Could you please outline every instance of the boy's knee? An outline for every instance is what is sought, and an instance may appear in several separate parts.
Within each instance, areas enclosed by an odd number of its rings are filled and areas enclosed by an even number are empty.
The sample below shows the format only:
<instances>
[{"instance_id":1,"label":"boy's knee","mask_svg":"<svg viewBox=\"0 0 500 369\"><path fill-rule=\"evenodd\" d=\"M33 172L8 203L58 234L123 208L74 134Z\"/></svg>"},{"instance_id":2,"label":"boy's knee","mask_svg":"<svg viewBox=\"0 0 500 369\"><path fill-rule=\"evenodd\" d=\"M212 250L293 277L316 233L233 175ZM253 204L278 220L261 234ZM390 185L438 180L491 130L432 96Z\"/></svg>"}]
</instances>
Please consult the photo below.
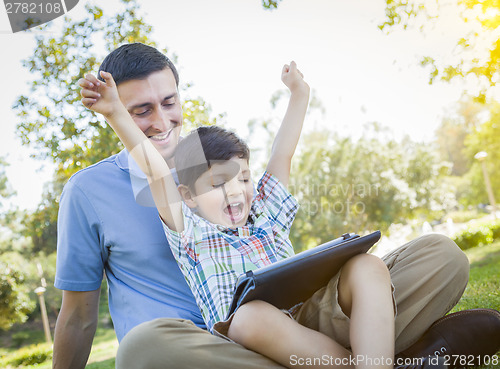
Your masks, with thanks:
<instances>
[{"instance_id":1,"label":"boy's knee","mask_svg":"<svg viewBox=\"0 0 500 369\"><path fill-rule=\"evenodd\" d=\"M376 275L382 277L390 278L389 271L385 263L378 257L374 255L368 254L360 254L350 259L344 266L342 270L342 274L347 274L348 276L358 280L364 276L370 277Z\"/></svg>"},{"instance_id":2,"label":"boy's knee","mask_svg":"<svg viewBox=\"0 0 500 369\"><path fill-rule=\"evenodd\" d=\"M266 309L268 308L268 304L262 301L255 300L247 303L238 308L233 317L228 332L228 337L233 340L243 345L247 345L249 340L257 336L258 332L262 331L263 327L260 326L265 323L264 317L266 317Z\"/></svg>"}]
</instances>

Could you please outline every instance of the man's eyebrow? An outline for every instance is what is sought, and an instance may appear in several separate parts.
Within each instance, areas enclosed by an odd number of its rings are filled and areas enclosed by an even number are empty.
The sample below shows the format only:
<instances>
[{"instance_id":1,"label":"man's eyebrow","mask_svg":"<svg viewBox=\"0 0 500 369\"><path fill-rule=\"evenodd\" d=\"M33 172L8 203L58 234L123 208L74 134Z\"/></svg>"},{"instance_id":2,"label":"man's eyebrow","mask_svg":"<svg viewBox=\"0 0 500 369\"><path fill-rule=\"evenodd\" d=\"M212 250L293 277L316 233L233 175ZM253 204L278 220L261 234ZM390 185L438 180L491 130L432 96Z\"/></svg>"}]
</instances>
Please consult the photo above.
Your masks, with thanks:
<instances>
[{"instance_id":1,"label":"man's eyebrow","mask_svg":"<svg viewBox=\"0 0 500 369\"><path fill-rule=\"evenodd\" d=\"M162 101L168 100L178 96L178 93L176 92L173 93L165 97L164 98Z\"/></svg>"},{"instance_id":2,"label":"man's eyebrow","mask_svg":"<svg viewBox=\"0 0 500 369\"><path fill-rule=\"evenodd\" d=\"M140 103L132 106L127 110L131 111L139 108L143 108L151 105L154 103L148 102L144 102L146 103ZM162 99L162 102L170 99L179 95L177 94L179 93L175 92L169 95L168 95Z\"/></svg>"}]
</instances>

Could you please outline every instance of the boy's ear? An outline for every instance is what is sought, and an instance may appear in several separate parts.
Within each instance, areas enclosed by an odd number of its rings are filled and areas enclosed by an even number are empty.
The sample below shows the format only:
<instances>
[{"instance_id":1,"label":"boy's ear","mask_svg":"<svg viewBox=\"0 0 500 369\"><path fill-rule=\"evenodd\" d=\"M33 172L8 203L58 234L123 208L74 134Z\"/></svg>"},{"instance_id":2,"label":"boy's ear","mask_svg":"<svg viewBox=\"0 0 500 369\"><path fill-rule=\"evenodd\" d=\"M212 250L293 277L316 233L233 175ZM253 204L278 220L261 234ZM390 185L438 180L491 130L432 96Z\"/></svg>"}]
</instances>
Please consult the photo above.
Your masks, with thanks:
<instances>
[{"instance_id":1,"label":"boy's ear","mask_svg":"<svg viewBox=\"0 0 500 369\"><path fill-rule=\"evenodd\" d=\"M192 208L196 208L197 206L196 202L194 199L194 195L188 186L181 184L178 186L178 190L184 202L185 202L188 207Z\"/></svg>"}]
</instances>

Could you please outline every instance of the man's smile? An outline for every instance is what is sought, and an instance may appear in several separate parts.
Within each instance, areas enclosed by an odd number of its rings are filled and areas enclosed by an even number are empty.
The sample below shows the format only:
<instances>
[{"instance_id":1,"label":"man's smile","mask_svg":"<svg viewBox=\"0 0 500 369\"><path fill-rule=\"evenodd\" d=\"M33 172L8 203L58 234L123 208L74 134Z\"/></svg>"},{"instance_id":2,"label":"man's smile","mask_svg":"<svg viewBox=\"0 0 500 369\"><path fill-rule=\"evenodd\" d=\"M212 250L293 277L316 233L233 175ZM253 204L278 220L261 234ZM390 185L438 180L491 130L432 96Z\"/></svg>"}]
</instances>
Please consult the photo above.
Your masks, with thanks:
<instances>
[{"instance_id":1,"label":"man's smile","mask_svg":"<svg viewBox=\"0 0 500 369\"><path fill-rule=\"evenodd\" d=\"M170 134L174 128L172 128L167 131L167 132L160 133L153 135L147 137L152 140L157 142L168 141Z\"/></svg>"}]
</instances>

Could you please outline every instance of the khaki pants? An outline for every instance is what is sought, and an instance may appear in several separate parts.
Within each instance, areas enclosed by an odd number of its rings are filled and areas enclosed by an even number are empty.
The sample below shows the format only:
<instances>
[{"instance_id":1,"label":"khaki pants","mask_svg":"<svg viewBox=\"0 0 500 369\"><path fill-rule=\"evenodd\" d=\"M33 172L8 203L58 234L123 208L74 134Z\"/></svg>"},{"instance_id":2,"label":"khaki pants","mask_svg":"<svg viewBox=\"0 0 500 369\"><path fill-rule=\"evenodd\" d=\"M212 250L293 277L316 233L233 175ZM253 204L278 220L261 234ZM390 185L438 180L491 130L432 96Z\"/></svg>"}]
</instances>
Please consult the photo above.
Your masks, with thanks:
<instances>
[{"instance_id":1,"label":"khaki pants","mask_svg":"<svg viewBox=\"0 0 500 369\"><path fill-rule=\"evenodd\" d=\"M434 321L445 315L459 300L466 286L468 278L469 264L465 254L447 237L435 234L423 236L406 244L382 258L390 270L397 308L396 323L396 353L402 351L416 341ZM215 336L197 327L189 321L164 318L144 323L132 329L121 342L116 359L116 369L154 369L158 368L187 369L205 368L209 369L260 368L282 368L278 364L262 356L239 345ZM345 346L349 347L349 321L338 307L336 285L333 281L329 285L316 292L303 306L295 316L299 323L324 333Z\"/></svg>"}]
</instances>

